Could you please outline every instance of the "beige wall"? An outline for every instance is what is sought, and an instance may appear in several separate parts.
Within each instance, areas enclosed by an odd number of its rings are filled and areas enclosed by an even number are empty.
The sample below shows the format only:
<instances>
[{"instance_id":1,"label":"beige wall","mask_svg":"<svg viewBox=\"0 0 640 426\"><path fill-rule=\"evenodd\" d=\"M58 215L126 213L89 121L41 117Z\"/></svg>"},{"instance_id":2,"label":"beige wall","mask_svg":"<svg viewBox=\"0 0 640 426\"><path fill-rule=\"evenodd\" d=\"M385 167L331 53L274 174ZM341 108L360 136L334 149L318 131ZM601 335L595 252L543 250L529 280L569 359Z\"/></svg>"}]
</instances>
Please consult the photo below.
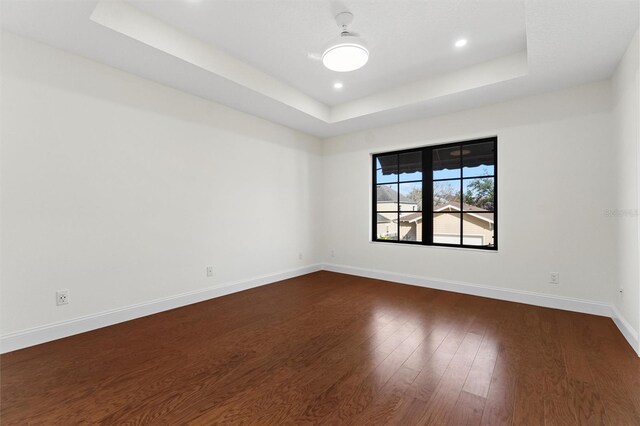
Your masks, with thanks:
<instances>
[{"instance_id":1,"label":"beige wall","mask_svg":"<svg viewBox=\"0 0 640 426\"><path fill-rule=\"evenodd\" d=\"M435 214L434 221L434 234L445 235L460 235L460 222L458 213L442 213L440 214Z\"/></svg>"},{"instance_id":2,"label":"beige wall","mask_svg":"<svg viewBox=\"0 0 640 426\"><path fill-rule=\"evenodd\" d=\"M391 202L377 202L377 211L394 211L398 210L398 204ZM411 203L400 203L400 211L417 211L417 204Z\"/></svg>"},{"instance_id":3,"label":"beige wall","mask_svg":"<svg viewBox=\"0 0 640 426\"><path fill-rule=\"evenodd\" d=\"M465 236L470 235L481 235L483 238L483 245L489 244L493 244L493 235L492 224L483 220L468 214L465 214L464 217L463 229L463 233Z\"/></svg>"},{"instance_id":4,"label":"beige wall","mask_svg":"<svg viewBox=\"0 0 640 426\"><path fill-rule=\"evenodd\" d=\"M396 224L397 223L390 222L388 223L378 223L377 226L377 235L378 237L385 236L388 234L395 234L397 229Z\"/></svg>"},{"instance_id":5,"label":"beige wall","mask_svg":"<svg viewBox=\"0 0 640 426\"><path fill-rule=\"evenodd\" d=\"M400 229L400 239L403 240L409 239L411 241L421 241L422 237L422 221L419 221L411 223L403 222L402 221Z\"/></svg>"},{"instance_id":6,"label":"beige wall","mask_svg":"<svg viewBox=\"0 0 640 426\"><path fill-rule=\"evenodd\" d=\"M493 242L493 232L490 223L468 214L464 214L464 219L463 230L465 237L470 236L482 236L482 246ZM451 214L444 213L435 215L434 222L434 235L460 235L460 226L459 217L456 213ZM414 240L421 238L422 232L422 221L412 223L402 221L399 232L401 240L406 239L408 235ZM379 235L381 235L380 230L385 227L378 225Z\"/></svg>"},{"instance_id":7,"label":"beige wall","mask_svg":"<svg viewBox=\"0 0 640 426\"><path fill-rule=\"evenodd\" d=\"M482 236L482 245L493 243L493 232L491 229L490 223L468 214L464 214L463 233L465 237L470 236ZM436 214L434 220L434 235L460 235L460 228L459 213L443 213L441 214Z\"/></svg>"}]
</instances>

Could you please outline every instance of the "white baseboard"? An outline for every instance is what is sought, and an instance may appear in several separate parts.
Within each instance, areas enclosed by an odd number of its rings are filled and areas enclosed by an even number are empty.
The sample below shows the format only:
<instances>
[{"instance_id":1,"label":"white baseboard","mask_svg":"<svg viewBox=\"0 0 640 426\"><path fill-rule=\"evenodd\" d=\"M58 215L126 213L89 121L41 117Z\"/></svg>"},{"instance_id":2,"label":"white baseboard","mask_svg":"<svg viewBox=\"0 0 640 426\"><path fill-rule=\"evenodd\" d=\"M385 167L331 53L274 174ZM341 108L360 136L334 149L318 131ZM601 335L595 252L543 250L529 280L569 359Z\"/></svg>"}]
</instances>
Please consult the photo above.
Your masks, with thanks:
<instances>
[{"instance_id":1,"label":"white baseboard","mask_svg":"<svg viewBox=\"0 0 640 426\"><path fill-rule=\"evenodd\" d=\"M611 318L634 350L640 357L640 348L638 342L638 334L620 314L614 306L605 303L561 296L488 286L439 279L435 279L419 276L333 264L323 264L323 270L417 286L461 293L538 306L609 317Z\"/></svg>"},{"instance_id":2,"label":"white baseboard","mask_svg":"<svg viewBox=\"0 0 640 426\"><path fill-rule=\"evenodd\" d=\"M625 338L632 347L638 354L640 357L640 343L638 331L635 330L626 320L620 313L616 307L612 306L613 313L612 318L614 322Z\"/></svg>"},{"instance_id":3,"label":"white baseboard","mask_svg":"<svg viewBox=\"0 0 640 426\"><path fill-rule=\"evenodd\" d=\"M324 270L360 276L418 286L467 294L472 295L539 306L604 316L611 317L611 306L607 304L585 300L518 290L472 284L463 282L459 282L391 272L331 264L323 264Z\"/></svg>"},{"instance_id":4,"label":"white baseboard","mask_svg":"<svg viewBox=\"0 0 640 426\"><path fill-rule=\"evenodd\" d=\"M322 270L320 263L304 267L226 284L146 302L56 323L5 335L0 338L0 353L5 353L100 328L199 302L260 286Z\"/></svg>"},{"instance_id":5,"label":"white baseboard","mask_svg":"<svg viewBox=\"0 0 640 426\"><path fill-rule=\"evenodd\" d=\"M638 332L625 320L614 306L599 302L539 293L473 284L384 271L332 264L313 264L305 267L240 281L205 289L181 294L69 320L5 335L0 338L0 353L5 353L112 325L153 314L264 285L322 270L430 288L467 294L539 306L610 317L634 350L640 355Z\"/></svg>"}]
</instances>

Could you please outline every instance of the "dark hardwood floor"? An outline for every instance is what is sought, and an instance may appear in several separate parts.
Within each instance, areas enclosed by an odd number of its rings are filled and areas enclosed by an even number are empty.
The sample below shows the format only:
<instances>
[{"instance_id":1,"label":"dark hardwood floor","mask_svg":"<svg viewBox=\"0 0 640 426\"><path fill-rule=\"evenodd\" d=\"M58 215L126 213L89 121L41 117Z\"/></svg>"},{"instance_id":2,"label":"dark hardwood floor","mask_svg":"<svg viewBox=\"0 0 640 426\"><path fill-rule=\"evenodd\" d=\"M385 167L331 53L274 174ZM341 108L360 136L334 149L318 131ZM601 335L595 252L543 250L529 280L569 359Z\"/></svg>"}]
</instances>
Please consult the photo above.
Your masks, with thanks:
<instances>
[{"instance_id":1,"label":"dark hardwood floor","mask_svg":"<svg viewBox=\"0 0 640 426\"><path fill-rule=\"evenodd\" d=\"M589 424L640 425L640 361L610 319L324 272L320 272L10 353L1 356L1 424L271 424L412 424L561 425Z\"/></svg>"}]
</instances>

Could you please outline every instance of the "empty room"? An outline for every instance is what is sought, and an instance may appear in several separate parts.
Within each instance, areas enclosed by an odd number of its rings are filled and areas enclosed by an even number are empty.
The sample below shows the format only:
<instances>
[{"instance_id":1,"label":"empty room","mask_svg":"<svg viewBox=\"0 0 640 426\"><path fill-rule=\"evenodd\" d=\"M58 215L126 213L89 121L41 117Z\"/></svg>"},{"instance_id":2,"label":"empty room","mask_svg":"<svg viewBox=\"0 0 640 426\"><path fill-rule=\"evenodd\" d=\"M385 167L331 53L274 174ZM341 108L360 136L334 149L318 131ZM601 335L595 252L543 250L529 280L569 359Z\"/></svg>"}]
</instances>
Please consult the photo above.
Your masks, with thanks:
<instances>
[{"instance_id":1,"label":"empty room","mask_svg":"<svg viewBox=\"0 0 640 426\"><path fill-rule=\"evenodd\" d=\"M299 425L640 425L640 41L640 0L0 0L0 424Z\"/></svg>"}]
</instances>

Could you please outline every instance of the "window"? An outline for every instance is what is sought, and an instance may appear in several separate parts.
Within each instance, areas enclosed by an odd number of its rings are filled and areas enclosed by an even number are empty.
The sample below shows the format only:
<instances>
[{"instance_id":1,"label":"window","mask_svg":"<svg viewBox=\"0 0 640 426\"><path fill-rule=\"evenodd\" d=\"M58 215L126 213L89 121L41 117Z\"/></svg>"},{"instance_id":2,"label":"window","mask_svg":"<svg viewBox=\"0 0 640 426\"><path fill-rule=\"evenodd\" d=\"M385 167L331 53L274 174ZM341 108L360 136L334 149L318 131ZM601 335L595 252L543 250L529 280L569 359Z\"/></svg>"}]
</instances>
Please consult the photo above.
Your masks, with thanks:
<instances>
[{"instance_id":1,"label":"window","mask_svg":"<svg viewBox=\"0 0 640 426\"><path fill-rule=\"evenodd\" d=\"M486 249L497 250L497 137L432 146L373 155L373 241L413 244Z\"/></svg>"}]
</instances>

